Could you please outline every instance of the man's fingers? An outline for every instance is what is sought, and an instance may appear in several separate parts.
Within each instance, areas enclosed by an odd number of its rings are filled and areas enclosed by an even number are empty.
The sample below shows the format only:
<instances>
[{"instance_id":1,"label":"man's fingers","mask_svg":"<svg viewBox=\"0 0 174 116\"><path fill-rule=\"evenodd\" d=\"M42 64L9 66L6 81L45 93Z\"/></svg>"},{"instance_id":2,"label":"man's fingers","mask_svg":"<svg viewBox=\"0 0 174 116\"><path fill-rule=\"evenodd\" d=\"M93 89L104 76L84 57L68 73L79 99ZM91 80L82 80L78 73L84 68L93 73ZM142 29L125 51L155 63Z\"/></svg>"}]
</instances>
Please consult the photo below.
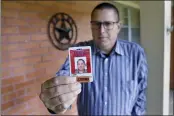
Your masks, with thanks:
<instances>
[{"instance_id":1,"label":"man's fingers","mask_svg":"<svg viewBox=\"0 0 174 116\"><path fill-rule=\"evenodd\" d=\"M69 108L71 104L72 106L73 103L76 99L76 97L72 98L71 100L67 101L62 104L56 106L52 109L56 112L61 112Z\"/></svg>"},{"instance_id":2,"label":"man's fingers","mask_svg":"<svg viewBox=\"0 0 174 116\"><path fill-rule=\"evenodd\" d=\"M63 94L59 96L59 99L61 103L65 102L69 100L71 98L77 97L77 96L81 91L81 89L78 89L78 90L70 92L70 93Z\"/></svg>"},{"instance_id":3,"label":"man's fingers","mask_svg":"<svg viewBox=\"0 0 174 116\"><path fill-rule=\"evenodd\" d=\"M62 104L61 103L58 96L56 97L55 97L51 99L46 102L45 101L45 106L51 109L52 109L58 105Z\"/></svg>"},{"instance_id":4,"label":"man's fingers","mask_svg":"<svg viewBox=\"0 0 174 116\"><path fill-rule=\"evenodd\" d=\"M59 96L66 93L69 93L76 90L81 89L81 84L79 83L72 83L74 84L62 85L47 89L45 91L44 90L42 94L41 92L41 95L42 99L46 100L46 101L57 96Z\"/></svg>"},{"instance_id":5,"label":"man's fingers","mask_svg":"<svg viewBox=\"0 0 174 116\"><path fill-rule=\"evenodd\" d=\"M64 84L75 83L76 81L76 77L55 77L53 78L52 78L46 81L42 84L42 90L43 90L56 86Z\"/></svg>"},{"instance_id":6,"label":"man's fingers","mask_svg":"<svg viewBox=\"0 0 174 116\"><path fill-rule=\"evenodd\" d=\"M78 89L78 90L68 93L60 95L61 96L57 96L51 99L50 99L44 103L46 107L54 111L61 112L68 108L75 100L77 97L77 96L81 91L81 89Z\"/></svg>"},{"instance_id":7,"label":"man's fingers","mask_svg":"<svg viewBox=\"0 0 174 116\"><path fill-rule=\"evenodd\" d=\"M75 97L70 100L63 103L63 107L66 109L67 109L71 106L69 105L72 105L74 101L75 101L77 97Z\"/></svg>"},{"instance_id":8,"label":"man's fingers","mask_svg":"<svg viewBox=\"0 0 174 116\"><path fill-rule=\"evenodd\" d=\"M52 109L57 106L62 104L64 108L68 108L71 104L72 103L74 102L77 97L76 95L75 97L71 98L64 102L61 102L59 98L60 97L56 97L52 99L51 99L46 103L45 104L46 106Z\"/></svg>"}]
</instances>

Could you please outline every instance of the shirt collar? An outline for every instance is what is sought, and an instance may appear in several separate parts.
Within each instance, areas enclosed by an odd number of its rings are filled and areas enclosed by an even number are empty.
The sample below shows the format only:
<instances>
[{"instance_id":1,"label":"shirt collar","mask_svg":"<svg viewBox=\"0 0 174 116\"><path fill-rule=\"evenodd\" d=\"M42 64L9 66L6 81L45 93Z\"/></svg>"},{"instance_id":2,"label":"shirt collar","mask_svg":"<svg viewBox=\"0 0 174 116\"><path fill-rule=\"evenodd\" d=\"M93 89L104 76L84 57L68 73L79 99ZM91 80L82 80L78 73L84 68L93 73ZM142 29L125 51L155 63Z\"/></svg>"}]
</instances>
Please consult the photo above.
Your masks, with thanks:
<instances>
[{"instance_id":1,"label":"shirt collar","mask_svg":"<svg viewBox=\"0 0 174 116\"><path fill-rule=\"evenodd\" d=\"M124 50L119 40L116 40L116 43L114 47L114 52L120 55L124 55ZM94 52L92 53L97 54L98 53L102 54L101 50L100 49L96 47L95 43L93 41L93 50ZM112 50L112 52L113 52L113 51Z\"/></svg>"},{"instance_id":2,"label":"shirt collar","mask_svg":"<svg viewBox=\"0 0 174 116\"><path fill-rule=\"evenodd\" d=\"M124 53L124 49L122 45L121 44L120 40L117 40L116 42L115 51L116 53L122 55L126 55Z\"/></svg>"}]
</instances>

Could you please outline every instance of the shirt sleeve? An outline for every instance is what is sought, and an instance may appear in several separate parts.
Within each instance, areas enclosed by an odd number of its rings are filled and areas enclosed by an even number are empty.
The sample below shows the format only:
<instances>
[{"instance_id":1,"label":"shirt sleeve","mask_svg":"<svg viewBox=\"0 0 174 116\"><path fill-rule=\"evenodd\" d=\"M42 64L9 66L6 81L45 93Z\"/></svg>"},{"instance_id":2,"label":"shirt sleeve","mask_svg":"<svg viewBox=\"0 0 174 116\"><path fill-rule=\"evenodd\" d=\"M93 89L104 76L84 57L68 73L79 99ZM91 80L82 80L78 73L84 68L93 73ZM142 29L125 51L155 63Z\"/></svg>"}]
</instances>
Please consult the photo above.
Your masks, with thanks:
<instances>
[{"instance_id":1,"label":"shirt sleeve","mask_svg":"<svg viewBox=\"0 0 174 116\"><path fill-rule=\"evenodd\" d=\"M139 61L138 65L139 63L138 74L138 95L136 100L132 111L132 115L145 115L146 113L146 91L145 93L147 86L147 82L148 68L145 54L144 50L141 50L141 51L138 56L139 56Z\"/></svg>"},{"instance_id":2,"label":"shirt sleeve","mask_svg":"<svg viewBox=\"0 0 174 116\"><path fill-rule=\"evenodd\" d=\"M70 76L70 70L69 61L69 57L67 57L64 63L57 73L56 72L56 76Z\"/></svg>"}]
</instances>

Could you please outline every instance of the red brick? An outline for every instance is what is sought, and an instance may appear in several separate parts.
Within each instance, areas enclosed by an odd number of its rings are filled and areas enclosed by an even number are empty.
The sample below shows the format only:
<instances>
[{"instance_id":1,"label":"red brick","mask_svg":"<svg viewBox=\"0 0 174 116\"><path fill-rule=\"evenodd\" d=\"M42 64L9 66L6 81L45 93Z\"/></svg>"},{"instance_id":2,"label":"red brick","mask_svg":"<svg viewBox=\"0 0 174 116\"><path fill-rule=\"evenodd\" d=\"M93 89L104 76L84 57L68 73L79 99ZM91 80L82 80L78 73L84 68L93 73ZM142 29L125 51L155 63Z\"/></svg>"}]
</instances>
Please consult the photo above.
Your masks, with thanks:
<instances>
[{"instance_id":1,"label":"red brick","mask_svg":"<svg viewBox=\"0 0 174 116\"><path fill-rule=\"evenodd\" d=\"M1 27L5 27L3 26L5 17L2 17L1 15Z\"/></svg>"},{"instance_id":2,"label":"red brick","mask_svg":"<svg viewBox=\"0 0 174 116\"><path fill-rule=\"evenodd\" d=\"M50 47L49 49L49 53L53 54L55 57L59 56L59 58L61 54L61 58L67 57L68 56L68 52L66 51L61 51L53 47Z\"/></svg>"},{"instance_id":3,"label":"red brick","mask_svg":"<svg viewBox=\"0 0 174 116\"><path fill-rule=\"evenodd\" d=\"M24 83L16 84L15 87L16 89L25 88L29 86L34 84L34 80L29 80L31 81L22 82Z\"/></svg>"},{"instance_id":4,"label":"red brick","mask_svg":"<svg viewBox=\"0 0 174 116\"><path fill-rule=\"evenodd\" d=\"M38 81L37 82L38 78L36 78L36 85L35 83L34 88L37 88L34 90L34 94L35 94L39 95L41 91L41 85L42 83ZM41 78L45 77L46 75L42 77L39 77ZM30 87L29 91L32 91ZM46 76L48 77L49 77L51 76Z\"/></svg>"},{"instance_id":5,"label":"red brick","mask_svg":"<svg viewBox=\"0 0 174 116\"><path fill-rule=\"evenodd\" d=\"M40 12L39 15L41 17L43 17L43 19L47 20L47 23L49 19L50 21L50 17L51 18L53 14L57 13L55 10L57 9L49 9L49 11ZM52 12L52 14L49 13Z\"/></svg>"},{"instance_id":6,"label":"red brick","mask_svg":"<svg viewBox=\"0 0 174 116\"><path fill-rule=\"evenodd\" d=\"M40 19L39 14L36 12L38 11L34 12L29 12L25 11L25 12L22 11L20 12L19 13L20 18L25 19Z\"/></svg>"},{"instance_id":7,"label":"red brick","mask_svg":"<svg viewBox=\"0 0 174 116\"><path fill-rule=\"evenodd\" d=\"M36 27L37 28L33 28L29 26L24 26L26 27L19 27L19 34L32 34L40 32L40 28Z\"/></svg>"},{"instance_id":8,"label":"red brick","mask_svg":"<svg viewBox=\"0 0 174 116\"><path fill-rule=\"evenodd\" d=\"M22 111L27 108L27 107L26 103L22 103L24 104L16 104L13 108L9 109L7 113L4 115L13 115L21 111Z\"/></svg>"},{"instance_id":9,"label":"red brick","mask_svg":"<svg viewBox=\"0 0 174 116\"><path fill-rule=\"evenodd\" d=\"M1 31L2 31L2 35L9 34L17 34L18 32L18 28L16 27L3 27Z\"/></svg>"},{"instance_id":10,"label":"red brick","mask_svg":"<svg viewBox=\"0 0 174 116\"><path fill-rule=\"evenodd\" d=\"M40 47L53 47L50 41L44 41L40 43Z\"/></svg>"},{"instance_id":11,"label":"red brick","mask_svg":"<svg viewBox=\"0 0 174 116\"><path fill-rule=\"evenodd\" d=\"M30 48L34 49L35 47L35 49L39 47L39 44L37 43L32 43L34 42L30 43L26 43L22 45L22 44L18 47L21 47L21 49L30 49Z\"/></svg>"},{"instance_id":12,"label":"red brick","mask_svg":"<svg viewBox=\"0 0 174 116\"><path fill-rule=\"evenodd\" d=\"M47 111L46 108L43 103L37 95L36 97L31 100L28 101L28 105L30 106L34 106L30 108L33 110L34 111L39 111L45 109L45 111ZM35 110L38 109L40 110Z\"/></svg>"},{"instance_id":13,"label":"red brick","mask_svg":"<svg viewBox=\"0 0 174 116\"><path fill-rule=\"evenodd\" d=\"M3 102L11 101L15 99L16 97L16 93L9 93L11 94L5 95L3 97L2 96Z\"/></svg>"},{"instance_id":14,"label":"red brick","mask_svg":"<svg viewBox=\"0 0 174 116\"><path fill-rule=\"evenodd\" d=\"M12 74L14 75L18 75L16 74L20 75L18 74L23 74L32 70L33 70L33 66L31 65L26 65L16 68L14 68Z\"/></svg>"},{"instance_id":15,"label":"red brick","mask_svg":"<svg viewBox=\"0 0 174 116\"><path fill-rule=\"evenodd\" d=\"M7 51L16 51L22 49L28 49L33 48L37 48L40 46L36 43L18 43L14 44L6 44L2 45L2 50Z\"/></svg>"},{"instance_id":16,"label":"red brick","mask_svg":"<svg viewBox=\"0 0 174 116\"><path fill-rule=\"evenodd\" d=\"M33 101L39 104L37 105L40 106L45 108L45 107L43 103L40 99L39 96L36 96L34 100L33 98Z\"/></svg>"},{"instance_id":17,"label":"red brick","mask_svg":"<svg viewBox=\"0 0 174 116\"><path fill-rule=\"evenodd\" d=\"M55 76L56 74L56 73L60 67L58 64L57 68L55 65L56 68L51 68L51 71L48 67L46 70L46 74Z\"/></svg>"},{"instance_id":18,"label":"red brick","mask_svg":"<svg viewBox=\"0 0 174 116\"><path fill-rule=\"evenodd\" d=\"M24 76L17 76L15 77L14 77L6 79L2 79L2 85L9 85L17 83L24 81Z\"/></svg>"},{"instance_id":19,"label":"red brick","mask_svg":"<svg viewBox=\"0 0 174 116\"><path fill-rule=\"evenodd\" d=\"M8 77L11 76L11 70L2 70L2 78ZM4 68L4 67L3 66L3 68Z\"/></svg>"},{"instance_id":20,"label":"red brick","mask_svg":"<svg viewBox=\"0 0 174 116\"><path fill-rule=\"evenodd\" d=\"M51 78L53 78L49 76L45 76L41 78L36 78L36 81L42 83Z\"/></svg>"},{"instance_id":21,"label":"red brick","mask_svg":"<svg viewBox=\"0 0 174 116\"><path fill-rule=\"evenodd\" d=\"M44 55L42 59L42 61L49 61L53 60L53 62L55 58L54 57L52 54L47 54L49 55Z\"/></svg>"},{"instance_id":22,"label":"red brick","mask_svg":"<svg viewBox=\"0 0 174 116\"><path fill-rule=\"evenodd\" d=\"M27 1L24 0L19 2L21 4L25 4L30 5L36 3L36 1L29 1L25 0ZM17 1L17 3L18 3L18 2Z\"/></svg>"},{"instance_id":23,"label":"red brick","mask_svg":"<svg viewBox=\"0 0 174 116\"><path fill-rule=\"evenodd\" d=\"M48 78L46 79L54 77L56 75L50 75L46 73L43 75L45 76L39 77L36 78L36 86L39 82L39 86L40 84L39 80L38 82L37 79L39 79L42 78L40 79L44 78L42 79L46 78L44 79Z\"/></svg>"},{"instance_id":24,"label":"red brick","mask_svg":"<svg viewBox=\"0 0 174 116\"><path fill-rule=\"evenodd\" d=\"M26 8L27 4L21 4L18 2L4 1L2 1L2 9L8 9L19 10L23 10L27 8L27 6Z\"/></svg>"},{"instance_id":25,"label":"red brick","mask_svg":"<svg viewBox=\"0 0 174 116\"><path fill-rule=\"evenodd\" d=\"M6 94L13 91L13 87L14 86L10 85L6 87L2 87L1 90L2 94Z\"/></svg>"},{"instance_id":26,"label":"red brick","mask_svg":"<svg viewBox=\"0 0 174 116\"><path fill-rule=\"evenodd\" d=\"M3 45L6 41L7 43L7 36L1 36L1 41Z\"/></svg>"},{"instance_id":27,"label":"red brick","mask_svg":"<svg viewBox=\"0 0 174 116\"><path fill-rule=\"evenodd\" d=\"M49 50L50 53L57 52L55 53L60 53L60 50L59 50L54 47L50 47Z\"/></svg>"},{"instance_id":28,"label":"red brick","mask_svg":"<svg viewBox=\"0 0 174 116\"><path fill-rule=\"evenodd\" d=\"M30 40L30 36L28 35L8 35L7 39L5 40L10 43L13 42L25 42Z\"/></svg>"},{"instance_id":29,"label":"red brick","mask_svg":"<svg viewBox=\"0 0 174 116\"><path fill-rule=\"evenodd\" d=\"M53 63L55 62L47 61L49 62L45 62L39 63L34 65L34 68L39 69L39 68L43 68L43 67L51 69L50 66L55 64Z\"/></svg>"},{"instance_id":30,"label":"red brick","mask_svg":"<svg viewBox=\"0 0 174 116\"><path fill-rule=\"evenodd\" d=\"M31 79L40 77L44 76L46 72L45 68L41 68L43 69L37 69L37 70L27 74L26 77L27 79Z\"/></svg>"},{"instance_id":31,"label":"red brick","mask_svg":"<svg viewBox=\"0 0 174 116\"><path fill-rule=\"evenodd\" d=\"M34 64L41 61L41 56L31 56L33 57L29 57L21 59L23 64Z\"/></svg>"},{"instance_id":32,"label":"red brick","mask_svg":"<svg viewBox=\"0 0 174 116\"><path fill-rule=\"evenodd\" d=\"M43 28L45 27L41 28L40 29L41 33L47 33L47 28Z\"/></svg>"},{"instance_id":33,"label":"red brick","mask_svg":"<svg viewBox=\"0 0 174 116\"><path fill-rule=\"evenodd\" d=\"M25 95L25 89L20 89L22 90L15 91L17 97L20 97Z\"/></svg>"},{"instance_id":34,"label":"red brick","mask_svg":"<svg viewBox=\"0 0 174 116\"><path fill-rule=\"evenodd\" d=\"M2 65L0 65L4 68L15 67L22 65L21 60L10 60L2 62Z\"/></svg>"},{"instance_id":35,"label":"red brick","mask_svg":"<svg viewBox=\"0 0 174 116\"><path fill-rule=\"evenodd\" d=\"M47 20L43 20L42 18L38 19L32 19L28 21L30 22L28 22L31 26L36 27L46 27L48 22Z\"/></svg>"},{"instance_id":36,"label":"red brick","mask_svg":"<svg viewBox=\"0 0 174 116\"><path fill-rule=\"evenodd\" d=\"M48 35L46 34L35 34L37 35L32 35L31 38L31 40L39 40L43 41L44 40L48 40Z\"/></svg>"},{"instance_id":37,"label":"red brick","mask_svg":"<svg viewBox=\"0 0 174 116\"><path fill-rule=\"evenodd\" d=\"M40 88L35 88L35 86L31 86L28 88L26 88L26 95L37 95L37 89L38 89ZM40 87L41 89L41 84Z\"/></svg>"},{"instance_id":38,"label":"red brick","mask_svg":"<svg viewBox=\"0 0 174 116\"><path fill-rule=\"evenodd\" d=\"M38 49L33 49L18 51L6 52L6 55L5 53L2 59L9 59L7 60L11 59L24 58L30 56L39 55L43 55L47 53L48 53L48 48L36 48Z\"/></svg>"},{"instance_id":39,"label":"red brick","mask_svg":"<svg viewBox=\"0 0 174 116\"><path fill-rule=\"evenodd\" d=\"M1 54L2 60L3 62L9 60L10 60L9 54L10 53L2 50L1 49Z\"/></svg>"},{"instance_id":40,"label":"red brick","mask_svg":"<svg viewBox=\"0 0 174 116\"><path fill-rule=\"evenodd\" d=\"M37 49L32 49L31 48L30 53L33 57L33 55L44 55L48 53L48 48L39 48Z\"/></svg>"},{"instance_id":41,"label":"red brick","mask_svg":"<svg viewBox=\"0 0 174 116\"><path fill-rule=\"evenodd\" d=\"M2 111L14 106L14 101L9 101L9 102L2 104Z\"/></svg>"},{"instance_id":42,"label":"red brick","mask_svg":"<svg viewBox=\"0 0 174 116\"><path fill-rule=\"evenodd\" d=\"M21 5L26 5L25 9L24 7L23 10L24 11L29 12L27 11L34 12L41 12L45 11L45 7L44 7L40 5L37 5L41 3L38 3L34 2L36 1L31 2L33 1L28 1L28 4L27 1L21 1L23 2L27 2L25 3L21 3L20 1ZM22 9L22 8L21 7L21 9Z\"/></svg>"},{"instance_id":43,"label":"red brick","mask_svg":"<svg viewBox=\"0 0 174 116\"><path fill-rule=\"evenodd\" d=\"M32 111L33 113L33 108L32 110L29 106L29 108L26 108L17 114L21 115L31 115Z\"/></svg>"},{"instance_id":44,"label":"red brick","mask_svg":"<svg viewBox=\"0 0 174 116\"><path fill-rule=\"evenodd\" d=\"M2 12L2 17L3 17L7 18L5 17L12 18L17 18L18 16L18 15L17 11L12 10L8 9L7 11L7 9L3 9Z\"/></svg>"},{"instance_id":45,"label":"red brick","mask_svg":"<svg viewBox=\"0 0 174 116\"><path fill-rule=\"evenodd\" d=\"M29 25L28 21L23 19L9 18L5 18L4 21L4 25L11 26L29 26Z\"/></svg>"},{"instance_id":46,"label":"red brick","mask_svg":"<svg viewBox=\"0 0 174 116\"><path fill-rule=\"evenodd\" d=\"M8 57L12 59L25 57L30 56L30 53L27 51L20 51L16 52L8 52Z\"/></svg>"},{"instance_id":47,"label":"red brick","mask_svg":"<svg viewBox=\"0 0 174 116\"><path fill-rule=\"evenodd\" d=\"M16 99L15 103L16 102L18 104L20 104L26 102L31 99L35 97L35 95L31 95L29 96L25 96L21 98Z\"/></svg>"}]
</instances>

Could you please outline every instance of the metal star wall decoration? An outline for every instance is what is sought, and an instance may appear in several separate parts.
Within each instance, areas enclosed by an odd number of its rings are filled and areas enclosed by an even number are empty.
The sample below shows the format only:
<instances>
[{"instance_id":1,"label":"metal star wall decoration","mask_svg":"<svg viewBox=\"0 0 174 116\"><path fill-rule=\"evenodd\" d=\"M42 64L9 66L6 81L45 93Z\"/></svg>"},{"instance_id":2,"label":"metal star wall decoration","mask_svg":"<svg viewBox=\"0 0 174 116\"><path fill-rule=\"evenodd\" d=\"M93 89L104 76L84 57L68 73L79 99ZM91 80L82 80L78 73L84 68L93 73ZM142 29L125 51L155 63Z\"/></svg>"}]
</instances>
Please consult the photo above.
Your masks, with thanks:
<instances>
[{"instance_id":1,"label":"metal star wall decoration","mask_svg":"<svg viewBox=\"0 0 174 116\"><path fill-rule=\"evenodd\" d=\"M77 37L77 27L74 20L73 20L71 16L65 13L57 13L51 17L48 24L48 33L49 39L53 46L58 49L61 50L66 50L71 46L76 43Z\"/></svg>"}]
</instances>

